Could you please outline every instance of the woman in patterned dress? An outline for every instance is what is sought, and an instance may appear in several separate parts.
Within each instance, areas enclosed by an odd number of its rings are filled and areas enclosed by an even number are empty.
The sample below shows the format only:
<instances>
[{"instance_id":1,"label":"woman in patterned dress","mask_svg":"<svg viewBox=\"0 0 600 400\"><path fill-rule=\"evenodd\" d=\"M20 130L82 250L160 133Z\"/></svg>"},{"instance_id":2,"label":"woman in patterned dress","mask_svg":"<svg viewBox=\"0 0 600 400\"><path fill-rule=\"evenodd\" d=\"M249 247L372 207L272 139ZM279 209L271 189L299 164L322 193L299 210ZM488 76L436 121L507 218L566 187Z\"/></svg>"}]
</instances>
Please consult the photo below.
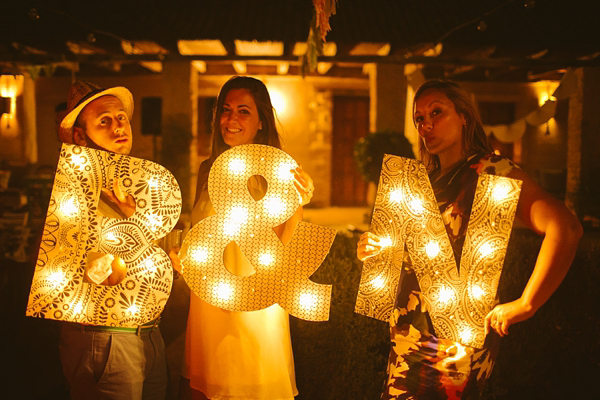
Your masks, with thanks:
<instances>
[{"instance_id":1,"label":"woman in patterned dress","mask_svg":"<svg viewBox=\"0 0 600 400\"><path fill-rule=\"evenodd\" d=\"M388 379L381 399L455 399L478 398L485 380L491 373L497 350L498 336L507 335L510 325L530 318L547 300L563 280L573 260L582 229L576 217L559 201L546 192L520 169L507 159L494 154L488 142L479 116L468 94L455 83L448 81L432 80L424 83L416 92L413 105L413 118L419 134L421 159L426 165L436 198L458 265L460 259L478 176L482 172L514 178L523 182L516 216L527 226L544 237L533 272L521 296L512 302L497 305L484 319L486 339L483 349L476 349L447 339L437 338L409 258L405 258L395 305L390 321L392 347L388 363ZM377 235L367 231L361 236L357 249L358 258L362 261L379 253L381 249ZM487 335L492 331L498 334Z\"/></svg>"}]
</instances>

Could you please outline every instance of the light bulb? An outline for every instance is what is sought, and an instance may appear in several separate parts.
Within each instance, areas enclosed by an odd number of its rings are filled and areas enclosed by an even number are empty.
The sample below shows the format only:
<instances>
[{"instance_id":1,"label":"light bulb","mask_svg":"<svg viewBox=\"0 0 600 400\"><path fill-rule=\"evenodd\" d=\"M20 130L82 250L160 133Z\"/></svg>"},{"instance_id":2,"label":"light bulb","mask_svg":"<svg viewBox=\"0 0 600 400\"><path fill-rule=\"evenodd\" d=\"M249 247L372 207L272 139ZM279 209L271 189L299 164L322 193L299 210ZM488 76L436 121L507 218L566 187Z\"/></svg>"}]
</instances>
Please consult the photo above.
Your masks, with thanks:
<instances>
[{"instance_id":1,"label":"light bulb","mask_svg":"<svg viewBox=\"0 0 600 400\"><path fill-rule=\"evenodd\" d=\"M380 238L379 243L379 244L382 249L392 246L393 243L391 238L387 236L385 237Z\"/></svg>"},{"instance_id":2,"label":"light bulb","mask_svg":"<svg viewBox=\"0 0 600 400\"><path fill-rule=\"evenodd\" d=\"M294 166L288 163L281 163L277 168L277 175L278 179L282 181L287 182L293 179L293 174L291 171L294 167Z\"/></svg>"},{"instance_id":3,"label":"light bulb","mask_svg":"<svg viewBox=\"0 0 600 400\"><path fill-rule=\"evenodd\" d=\"M263 253L259 255L259 263L264 266L268 266L272 265L274 261L274 257L269 253Z\"/></svg>"},{"instance_id":4,"label":"light bulb","mask_svg":"<svg viewBox=\"0 0 600 400\"><path fill-rule=\"evenodd\" d=\"M431 259L436 258L440 251L440 247L438 243L434 241L430 241L425 247L425 249L427 256Z\"/></svg>"},{"instance_id":5,"label":"light bulb","mask_svg":"<svg viewBox=\"0 0 600 400\"><path fill-rule=\"evenodd\" d=\"M75 165L80 166L84 165L86 161L85 157L82 156L77 154L73 154L72 156L72 160Z\"/></svg>"},{"instance_id":6,"label":"light bulb","mask_svg":"<svg viewBox=\"0 0 600 400\"><path fill-rule=\"evenodd\" d=\"M147 215L147 224L149 228L153 231L156 231L161 224L161 218L157 215L153 213Z\"/></svg>"},{"instance_id":7,"label":"light bulb","mask_svg":"<svg viewBox=\"0 0 600 400\"><path fill-rule=\"evenodd\" d=\"M463 343L466 343L470 341L473 335L471 329L467 328L464 328L460 331L459 336Z\"/></svg>"},{"instance_id":8,"label":"light bulb","mask_svg":"<svg viewBox=\"0 0 600 400\"><path fill-rule=\"evenodd\" d=\"M65 277L65 274L61 271L57 271L50 273L48 276L48 280L55 288L61 285L62 284Z\"/></svg>"},{"instance_id":9,"label":"light bulb","mask_svg":"<svg viewBox=\"0 0 600 400\"><path fill-rule=\"evenodd\" d=\"M132 314L136 314L139 310L139 308L134 304L132 304L128 309L127 307L127 311L131 313Z\"/></svg>"},{"instance_id":10,"label":"light bulb","mask_svg":"<svg viewBox=\"0 0 600 400\"><path fill-rule=\"evenodd\" d=\"M157 179L155 178L150 178L152 179L148 180L148 186L151 188L157 188L159 185L159 183Z\"/></svg>"},{"instance_id":11,"label":"light bulb","mask_svg":"<svg viewBox=\"0 0 600 400\"><path fill-rule=\"evenodd\" d=\"M157 268L152 259L153 258L147 258L144 262L145 267L148 272L152 273L156 272Z\"/></svg>"},{"instance_id":12,"label":"light bulb","mask_svg":"<svg viewBox=\"0 0 600 400\"><path fill-rule=\"evenodd\" d=\"M61 211L65 217L69 218L74 216L78 214L78 209L77 204L74 198L75 197L69 196L68 198L61 203L60 208Z\"/></svg>"},{"instance_id":13,"label":"light bulb","mask_svg":"<svg viewBox=\"0 0 600 400\"><path fill-rule=\"evenodd\" d=\"M391 190L389 197L391 202L398 203L399 203L404 199L404 195L402 189L396 189L392 191Z\"/></svg>"},{"instance_id":14,"label":"light bulb","mask_svg":"<svg viewBox=\"0 0 600 400\"><path fill-rule=\"evenodd\" d=\"M213 292L214 295L221 300L229 300L231 297L233 293L233 289L230 284L222 282L220 282L214 287Z\"/></svg>"},{"instance_id":15,"label":"light bulb","mask_svg":"<svg viewBox=\"0 0 600 400\"><path fill-rule=\"evenodd\" d=\"M454 298L454 293L450 288L443 286L445 287L440 288L439 292L438 293L438 301L443 304L445 304L453 300Z\"/></svg>"},{"instance_id":16,"label":"light bulb","mask_svg":"<svg viewBox=\"0 0 600 400\"><path fill-rule=\"evenodd\" d=\"M192 250L191 254L190 254L193 260L198 263L204 263L208 261L209 257L209 253L206 248L197 248L193 250Z\"/></svg>"},{"instance_id":17,"label":"light bulb","mask_svg":"<svg viewBox=\"0 0 600 400\"><path fill-rule=\"evenodd\" d=\"M309 309L314 309L317 303L317 299L315 295L310 293L302 293L299 298L299 305L305 309L311 310Z\"/></svg>"},{"instance_id":18,"label":"light bulb","mask_svg":"<svg viewBox=\"0 0 600 400\"><path fill-rule=\"evenodd\" d=\"M73 308L74 313L77 314L81 313L83 311L83 307L81 303L79 301Z\"/></svg>"},{"instance_id":19,"label":"light bulb","mask_svg":"<svg viewBox=\"0 0 600 400\"><path fill-rule=\"evenodd\" d=\"M488 241L481 246L479 251L483 257L487 257L489 255L494 251L494 248Z\"/></svg>"},{"instance_id":20,"label":"light bulb","mask_svg":"<svg viewBox=\"0 0 600 400\"><path fill-rule=\"evenodd\" d=\"M280 198L276 197L271 197L266 199L264 203L264 208L267 214L272 217L276 217L282 215L286 210L286 205Z\"/></svg>"},{"instance_id":21,"label":"light bulb","mask_svg":"<svg viewBox=\"0 0 600 400\"><path fill-rule=\"evenodd\" d=\"M375 289L380 289L384 288L385 284L385 279L380 275L376 277L370 282L372 287Z\"/></svg>"},{"instance_id":22,"label":"light bulb","mask_svg":"<svg viewBox=\"0 0 600 400\"><path fill-rule=\"evenodd\" d=\"M424 209L424 207L422 201L416 197L413 197L410 202L410 206L415 213L419 214L423 213Z\"/></svg>"},{"instance_id":23,"label":"light bulb","mask_svg":"<svg viewBox=\"0 0 600 400\"><path fill-rule=\"evenodd\" d=\"M244 172L246 168L246 164L244 160L243 159L239 159L235 158L237 159L232 159L229 163L229 170L232 174L236 175L240 175Z\"/></svg>"},{"instance_id":24,"label":"light bulb","mask_svg":"<svg viewBox=\"0 0 600 400\"><path fill-rule=\"evenodd\" d=\"M510 186L503 182L498 182L494 187L492 191L492 195L495 201L500 201L504 200L507 196L510 190Z\"/></svg>"},{"instance_id":25,"label":"light bulb","mask_svg":"<svg viewBox=\"0 0 600 400\"><path fill-rule=\"evenodd\" d=\"M471 293L474 299L480 299L485 293L485 291L478 285L472 285L471 288Z\"/></svg>"}]
</instances>

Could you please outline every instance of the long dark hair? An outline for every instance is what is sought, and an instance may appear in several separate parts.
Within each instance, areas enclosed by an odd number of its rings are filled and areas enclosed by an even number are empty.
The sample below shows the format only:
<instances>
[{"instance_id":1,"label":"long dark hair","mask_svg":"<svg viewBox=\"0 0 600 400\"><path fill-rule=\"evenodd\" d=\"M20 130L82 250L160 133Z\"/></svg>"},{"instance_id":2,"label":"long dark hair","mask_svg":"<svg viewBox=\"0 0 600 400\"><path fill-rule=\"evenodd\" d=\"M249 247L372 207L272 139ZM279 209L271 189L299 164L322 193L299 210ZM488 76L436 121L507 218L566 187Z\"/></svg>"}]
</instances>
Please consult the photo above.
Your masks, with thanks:
<instances>
[{"instance_id":1,"label":"long dark hair","mask_svg":"<svg viewBox=\"0 0 600 400\"><path fill-rule=\"evenodd\" d=\"M213 113L211 129L212 133L212 145L211 156L201 164L198 175L198 179L204 186L208 179L208 174L215 159L224 152L230 148L223 139L220 127L220 119L226 98L230 90L235 89L245 89L249 91L253 98L256 104L262 128L258 131L254 138L253 144L263 144L272 146L281 149L281 140L278 132L276 126L274 110L268 91L264 83L257 79L246 76L233 76L222 86L213 109ZM200 189L195 197L198 199Z\"/></svg>"},{"instance_id":2,"label":"long dark hair","mask_svg":"<svg viewBox=\"0 0 600 400\"><path fill-rule=\"evenodd\" d=\"M434 90L444 94L452 102L457 113L464 116L466 123L463 129L462 142L463 155L469 155L475 153L492 153L493 150L484 131L480 116L469 94L455 82L448 80L441 80L433 79L425 82L419 87L415 93L413 104L413 121L416 127L416 121L414 121L414 114L417 100L428 90ZM422 140L419 140L419 150L421 158L430 172L435 171L440 169L440 162L438 156L427 152Z\"/></svg>"}]
</instances>

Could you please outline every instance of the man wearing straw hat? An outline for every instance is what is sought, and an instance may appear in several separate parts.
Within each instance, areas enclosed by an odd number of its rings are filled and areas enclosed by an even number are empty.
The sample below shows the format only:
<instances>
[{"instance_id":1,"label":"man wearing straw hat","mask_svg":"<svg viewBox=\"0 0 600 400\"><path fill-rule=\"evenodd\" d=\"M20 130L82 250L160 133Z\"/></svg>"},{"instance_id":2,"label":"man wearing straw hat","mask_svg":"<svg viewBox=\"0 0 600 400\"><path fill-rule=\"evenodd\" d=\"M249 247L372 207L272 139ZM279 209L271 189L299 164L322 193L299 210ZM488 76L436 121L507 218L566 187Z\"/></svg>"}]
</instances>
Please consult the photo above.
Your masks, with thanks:
<instances>
[{"instance_id":1,"label":"man wearing straw hat","mask_svg":"<svg viewBox=\"0 0 600 400\"><path fill-rule=\"evenodd\" d=\"M157 326L159 322L155 321L137 328L95 326L71 323L65 324L61 332L60 353L64 373L69 383L72 399L163 399L166 395L167 371L163 339ZM68 112L60 124L59 133L61 141L126 155L132 150L132 131L130 122L133 112L133 97L130 91L124 87L102 88L88 82L77 81L70 88L67 108ZM112 191L102 189L125 216L130 216L136 208L131 195L123 196L115 178Z\"/></svg>"}]
</instances>

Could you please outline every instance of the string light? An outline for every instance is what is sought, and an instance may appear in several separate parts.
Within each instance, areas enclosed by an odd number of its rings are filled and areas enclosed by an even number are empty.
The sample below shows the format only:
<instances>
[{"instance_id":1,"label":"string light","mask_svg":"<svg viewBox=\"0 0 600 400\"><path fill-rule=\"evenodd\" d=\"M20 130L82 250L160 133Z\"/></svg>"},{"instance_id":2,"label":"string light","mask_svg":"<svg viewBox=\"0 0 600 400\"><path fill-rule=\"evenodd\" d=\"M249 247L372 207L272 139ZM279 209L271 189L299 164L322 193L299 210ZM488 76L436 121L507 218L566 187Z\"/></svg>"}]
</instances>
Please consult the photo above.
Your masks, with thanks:
<instances>
[{"instance_id":1,"label":"string light","mask_svg":"<svg viewBox=\"0 0 600 400\"><path fill-rule=\"evenodd\" d=\"M149 214L148 213L147 220L148 226L152 231L156 231L161 225L161 218L157 215L153 213Z\"/></svg>"},{"instance_id":2,"label":"string light","mask_svg":"<svg viewBox=\"0 0 600 400\"><path fill-rule=\"evenodd\" d=\"M152 273L156 272L157 268L157 267L153 261L152 258L146 258L148 259L144 260L144 264L148 272Z\"/></svg>"}]
</instances>

